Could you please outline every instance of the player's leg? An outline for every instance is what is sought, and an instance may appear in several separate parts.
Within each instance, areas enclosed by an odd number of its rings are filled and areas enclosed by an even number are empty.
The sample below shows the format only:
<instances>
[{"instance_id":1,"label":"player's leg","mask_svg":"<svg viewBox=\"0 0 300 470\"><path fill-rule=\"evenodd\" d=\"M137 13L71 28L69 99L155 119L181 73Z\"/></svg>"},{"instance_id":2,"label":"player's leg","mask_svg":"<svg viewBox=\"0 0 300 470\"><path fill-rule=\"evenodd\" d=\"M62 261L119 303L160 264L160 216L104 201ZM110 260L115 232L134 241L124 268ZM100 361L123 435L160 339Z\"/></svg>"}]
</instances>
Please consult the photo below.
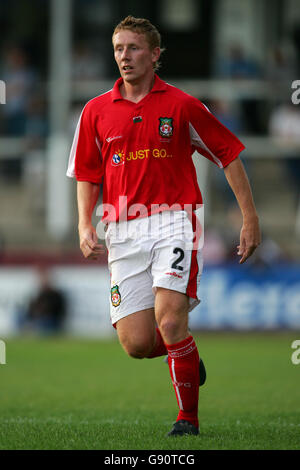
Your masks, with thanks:
<instances>
[{"instance_id":1,"label":"player's leg","mask_svg":"<svg viewBox=\"0 0 300 470\"><path fill-rule=\"evenodd\" d=\"M123 348L131 357L140 358L152 358L168 354L159 329L156 326L154 311L154 296L152 290L152 281L147 272L142 272L121 280L116 284L112 281L111 296L111 319L113 324L116 328L120 342ZM136 289L138 285L140 289Z\"/></svg>"},{"instance_id":2,"label":"player's leg","mask_svg":"<svg viewBox=\"0 0 300 470\"><path fill-rule=\"evenodd\" d=\"M167 354L166 348L159 331L156 327L154 312L154 308L139 311L122 318L116 323L116 327L120 343L127 354L132 357L141 359L142 358L151 358Z\"/></svg>"},{"instance_id":3,"label":"player's leg","mask_svg":"<svg viewBox=\"0 0 300 470\"><path fill-rule=\"evenodd\" d=\"M109 252L109 268L111 276L111 285L110 308L112 325L116 326L119 339L124 349L130 356L138 358L146 357L151 358L167 354L166 348L155 322L154 309L155 298L152 289L153 280L149 268L151 261L151 250L148 245L146 237L138 236L139 230L147 234L148 226L148 219L134 219L126 224L122 222L119 226L110 225L106 233L106 240Z\"/></svg>"},{"instance_id":4,"label":"player's leg","mask_svg":"<svg viewBox=\"0 0 300 470\"><path fill-rule=\"evenodd\" d=\"M155 315L158 326L165 343L170 344L178 342L183 340L189 336L188 327L188 321L189 299L185 294L165 288L157 287L156 289L155 304Z\"/></svg>"},{"instance_id":5,"label":"player's leg","mask_svg":"<svg viewBox=\"0 0 300 470\"><path fill-rule=\"evenodd\" d=\"M199 356L196 344L192 336L188 330L188 321L189 299L185 294L167 289L163 288L157 288L155 303L155 313L157 322L168 352L168 361L170 373L176 396L179 408L179 412L173 429L170 435L191 434L198 434L198 408L199 386L200 379L199 374Z\"/></svg>"},{"instance_id":6,"label":"player's leg","mask_svg":"<svg viewBox=\"0 0 300 470\"><path fill-rule=\"evenodd\" d=\"M163 235L156 244L152 265L153 287L156 293L155 304L155 310L156 320L168 351L168 361L170 373L179 408L179 413L177 417L177 423L188 423L185 429L174 429L173 435L187 433L193 434L198 433L198 402L200 379L200 360L196 344L188 329L188 313L194 305L198 304L198 287L202 270L201 261L201 250L191 242L194 238L194 225L185 212L175 212L170 219L169 234L164 225ZM168 215L162 215L162 224Z\"/></svg>"}]
</instances>

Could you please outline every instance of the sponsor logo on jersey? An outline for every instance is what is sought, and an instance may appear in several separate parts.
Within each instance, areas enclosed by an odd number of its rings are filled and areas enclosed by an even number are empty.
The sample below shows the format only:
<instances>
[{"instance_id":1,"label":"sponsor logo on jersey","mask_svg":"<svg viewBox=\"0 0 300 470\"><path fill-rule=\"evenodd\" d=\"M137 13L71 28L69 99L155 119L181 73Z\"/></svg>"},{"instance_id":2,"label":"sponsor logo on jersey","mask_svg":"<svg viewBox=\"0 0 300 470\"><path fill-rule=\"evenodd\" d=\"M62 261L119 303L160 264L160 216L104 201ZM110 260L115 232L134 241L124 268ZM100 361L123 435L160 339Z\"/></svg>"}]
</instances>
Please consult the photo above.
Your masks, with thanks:
<instances>
[{"instance_id":1,"label":"sponsor logo on jersey","mask_svg":"<svg viewBox=\"0 0 300 470\"><path fill-rule=\"evenodd\" d=\"M171 158L174 156L168 152L165 148L155 148L153 149L141 149L133 151L129 151L126 155L123 150L119 150L113 154L111 162L111 166L119 166L123 165L126 161L130 161L141 160L151 158L160 159Z\"/></svg>"},{"instance_id":2,"label":"sponsor logo on jersey","mask_svg":"<svg viewBox=\"0 0 300 470\"><path fill-rule=\"evenodd\" d=\"M120 294L118 285L114 285L111 289L111 302L114 307L116 307L120 305L121 301L121 296Z\"/></svg>"},{"instance_id":3,"label":"sponsor logo on jersey","mask_svg":"<svg viewBox=\"0 0 300 470\"><path fill-rule=\"evenodd\" d=\"M114 140L119 139L123 137L121 134L120 136L110 137L109 137L105 140L109 143Z\"/></svg>"},{"instance_id":4,"label":"sponsor logo on jersey","mask_svg":"<svg viewBox=\"0 0 300 470\"><path fill-rule=\"evenodd\" d=\"M125 162L125 156L123 152L119 150L119 151L113 154L111 162L112 166L120 166L124 164Z\"/></svg>"},{"instance_id":5,"label":"sponsor logo on jersey","mask_svg":"<svg viewBox=\"0 0 300 470\"><path fill-rule=\"evenodd\" d=\"M160 136L167 138L171 137L173 134L173 118L164 117L160 117L159 120L159 132Z\"/></svg>"}]
</instances>

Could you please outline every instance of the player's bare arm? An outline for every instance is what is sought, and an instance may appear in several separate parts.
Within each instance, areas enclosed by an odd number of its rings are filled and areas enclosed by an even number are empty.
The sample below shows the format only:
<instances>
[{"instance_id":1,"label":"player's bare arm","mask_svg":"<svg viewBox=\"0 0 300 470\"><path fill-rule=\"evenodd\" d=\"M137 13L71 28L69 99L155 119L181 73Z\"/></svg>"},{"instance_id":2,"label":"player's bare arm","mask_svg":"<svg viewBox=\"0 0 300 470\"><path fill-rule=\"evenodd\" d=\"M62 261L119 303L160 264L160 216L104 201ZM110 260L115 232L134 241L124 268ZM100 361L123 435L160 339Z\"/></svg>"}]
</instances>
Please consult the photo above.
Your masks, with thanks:
<instances>
[{"instance_id":1,"label":"player's bare arm","mask_svg":"<svg viewBox=\"0 0 300 470\"><path fill-rule=\"evenodd\" d=\"M253 253L260 243L261 239L258 216L256 210L249 181L243 165L239 157L237 158L229 164L224 170L226 178L234 193L242 213L243 219L243 223L240 234L240 244L238 247L238 255L241 255L240 264L244 263Z\"/></svg>"},{"instance_id":2,"label":"player's bare arm","mask_svg":"<svg viewBox=\"0 0 300 470\"><path fill-rule=\"evenodd\" d=\"M104 247L98 243L98 237L95 229L92 223L92 215L99 197L100 185L87 182L79 182L77 184L77 192L78 214L79 219L78 221L78 225L80 248L83 254L86 258L97 259L104 251Z\"/></svg>"}]
</instances>

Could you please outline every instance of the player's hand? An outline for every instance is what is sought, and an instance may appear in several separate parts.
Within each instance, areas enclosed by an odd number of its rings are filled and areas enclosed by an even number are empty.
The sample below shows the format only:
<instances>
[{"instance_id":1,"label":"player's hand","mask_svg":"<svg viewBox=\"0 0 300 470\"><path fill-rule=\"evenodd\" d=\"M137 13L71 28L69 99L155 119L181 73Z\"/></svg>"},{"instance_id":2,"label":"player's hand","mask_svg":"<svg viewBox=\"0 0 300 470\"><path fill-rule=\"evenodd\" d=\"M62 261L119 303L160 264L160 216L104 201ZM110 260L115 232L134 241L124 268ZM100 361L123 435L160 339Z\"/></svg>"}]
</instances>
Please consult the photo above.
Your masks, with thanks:
<instances>
[{"instance_id":1,"label":"player's hand","mask_svg":"<svg viewBox=\"0 0 300 470\"><path fill-rule=\"evenodd\" d=\"M105 247L101 244L98 243L98 237L95 229L92 225L84 227L79 227L79 232L80 248L85 258L96 260L105 252Z\"/></svg>"},{"instance_id":2,"label":"player's hand","mask_svg":"<svg viewBox=\"0 0 300 470\"><path fill-rule=\"evenodd\" d=\"M259 221L257 216L254 217L246 220L245 219L240 233L240 244L237 248L238 250L237 254L241 256L239 263L242 264L252 255L255 250L259 245L261 241L261 238L259 225Z\"/></svg>"}]
</instances>

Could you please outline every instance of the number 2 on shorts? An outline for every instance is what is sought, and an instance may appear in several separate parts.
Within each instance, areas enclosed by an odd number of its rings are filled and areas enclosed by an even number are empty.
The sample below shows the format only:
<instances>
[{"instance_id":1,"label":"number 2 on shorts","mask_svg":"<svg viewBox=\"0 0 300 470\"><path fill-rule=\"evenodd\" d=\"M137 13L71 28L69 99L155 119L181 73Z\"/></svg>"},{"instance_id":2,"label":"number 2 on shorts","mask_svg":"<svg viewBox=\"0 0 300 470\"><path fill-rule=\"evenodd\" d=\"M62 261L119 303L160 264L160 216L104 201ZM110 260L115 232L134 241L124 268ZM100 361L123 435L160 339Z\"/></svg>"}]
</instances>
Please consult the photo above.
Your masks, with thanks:
<instances>
[{"instance_id":1,"label":"number 2 on shorts","mask_svg":"<svg viewBox=\"0 0 300 470\"><path fill-rule=\"evenodd\" d=\"M183 260L184 256L184 251L180 248L176 247L178 248L174 248L173 252L174 254L178 254L179 252L179 257L175 260L171 266L173 269L177 269L178 270L183 271L183 267L178 264Z\"/></svg>"}]
</instances>

